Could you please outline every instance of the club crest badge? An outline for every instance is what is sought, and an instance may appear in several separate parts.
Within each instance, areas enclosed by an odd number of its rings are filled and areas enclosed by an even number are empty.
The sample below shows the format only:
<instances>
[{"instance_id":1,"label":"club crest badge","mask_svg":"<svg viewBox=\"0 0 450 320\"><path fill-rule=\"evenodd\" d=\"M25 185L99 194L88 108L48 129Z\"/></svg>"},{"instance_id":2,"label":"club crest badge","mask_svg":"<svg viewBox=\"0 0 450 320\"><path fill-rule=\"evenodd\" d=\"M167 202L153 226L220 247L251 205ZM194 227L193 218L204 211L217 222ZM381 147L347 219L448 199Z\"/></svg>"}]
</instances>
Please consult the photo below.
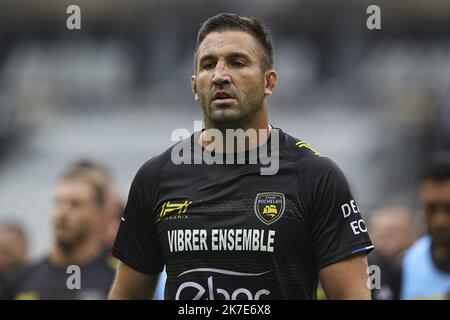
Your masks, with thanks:
<instances>
[{"instance_id":1,"label":"club crest badge","mask_svg":"<svg viewBox=\"0 0 450 320\"><path fill-rule=\"evenodd\" d=\"M278 220L283 214L285 209L285 197L283 193L269 192L264 193L260 193L256 196L254 208L256 216L264 223L268 226Z\"/></svg>"}]
</instances>

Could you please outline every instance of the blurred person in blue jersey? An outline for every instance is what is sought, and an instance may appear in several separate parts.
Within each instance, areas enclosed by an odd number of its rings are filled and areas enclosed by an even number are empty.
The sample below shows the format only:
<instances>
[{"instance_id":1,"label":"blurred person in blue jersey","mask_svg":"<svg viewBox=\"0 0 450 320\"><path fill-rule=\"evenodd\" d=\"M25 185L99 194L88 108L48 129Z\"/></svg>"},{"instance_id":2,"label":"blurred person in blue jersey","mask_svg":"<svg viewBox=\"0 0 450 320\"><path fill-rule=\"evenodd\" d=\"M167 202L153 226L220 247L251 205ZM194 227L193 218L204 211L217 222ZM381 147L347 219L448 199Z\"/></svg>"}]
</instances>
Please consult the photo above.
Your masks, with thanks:
<instances>
[{"instance_id":1,"label":"blurred person in blue jersey","mask_svg":"<svg viewBox=\"0 0 450 320\"><path fill-rule=\"evenodd\" d=\"M164 300L164 295L165 287L167 279L167 274L165 268L161 273L156 289L153 299L156 300Z\"/></svg>"},{"instance_id":2,"label":"blurred person in blue jersey","mask_svg":"<svg viewBox=\"0 0 450 320\"><path fill-rule=\"evenodd\" d=\"M405 255L402 267L402 280L401 299L450 299L450 158L447 154L447 156L434 159L430 166L426 169L421 178L419 194L422 210L425 216L428 234L419 239L408 251Z\"/></svg>"},{"instance_id":3,"label":"blurred person in blue jersey","mask_svg":"<svg viewBox=\"0 0 450 320\"><path fill-rule=\"evenodd\" d=\"M65 172L60 180L56 190L54 206L53 221L54 240L49 255L30 267L20 275L8 281L3 298L12 299L62 299L66 300L91 299L105 299L108 291L111 286L114 274L114 267L111 263L112 259L105 253L102 241L104 228L103 217L105 205L108 194L108 186L101 177L92 170L75 165ZM76 271L68 266L75 266L79 271L78 285L73 286L69 285L71 275L75 275Z\"/></svg>"}]
</instances>

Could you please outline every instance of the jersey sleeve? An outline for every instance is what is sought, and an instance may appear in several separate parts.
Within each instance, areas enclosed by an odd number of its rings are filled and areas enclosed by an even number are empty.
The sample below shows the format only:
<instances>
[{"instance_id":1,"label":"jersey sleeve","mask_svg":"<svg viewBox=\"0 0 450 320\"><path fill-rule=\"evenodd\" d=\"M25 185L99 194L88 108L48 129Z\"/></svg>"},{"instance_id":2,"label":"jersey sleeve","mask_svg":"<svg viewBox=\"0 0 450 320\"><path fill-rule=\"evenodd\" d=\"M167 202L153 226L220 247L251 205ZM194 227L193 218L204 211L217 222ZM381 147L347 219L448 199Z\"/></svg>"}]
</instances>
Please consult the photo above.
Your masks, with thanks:
<instances>
[{"instance_id":1,"label":"jersey sleeve","mask_svg":"<svg viewBox=\"0 0 450 320\"><path fill-rule=\"evenodd\" d=\"M312 183L311 188L312 194L310 194L309 217L308 235L312 253L314 259L318 270L323 268L358 252L369 252L374 248L368 235L367 228L352 194L348 183L343 173L337 165L331 160L324 157L317 158L315 167L312 171L310 177Z\"/></svg>"},{"instance_id":2,"label":"jersey sleeve","mask_svg":"<svg viewBox=\"0 0 450 320\"><path fill-rule=\"evenodd\" d=\"M130 189L127 202L119 229L114 243L111 250L111 255L137 271L147 274L157 274L163 270L164 265L161 245L159 239L154 220L153 204L155 192L159 175L160 167L150 160L138 172L134 178Z\"/></svg>"}]
</instances>

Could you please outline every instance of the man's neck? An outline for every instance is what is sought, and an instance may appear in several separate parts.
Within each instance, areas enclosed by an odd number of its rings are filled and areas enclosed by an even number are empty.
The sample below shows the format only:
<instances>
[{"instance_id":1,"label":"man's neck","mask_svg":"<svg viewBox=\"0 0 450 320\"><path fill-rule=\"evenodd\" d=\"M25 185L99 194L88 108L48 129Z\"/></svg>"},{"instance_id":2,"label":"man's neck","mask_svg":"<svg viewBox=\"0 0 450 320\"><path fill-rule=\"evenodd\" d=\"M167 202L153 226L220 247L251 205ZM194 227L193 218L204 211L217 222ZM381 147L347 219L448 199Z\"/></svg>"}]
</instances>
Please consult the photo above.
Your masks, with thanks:
<instances>
[{"instance_id":1,"label":"man's neck","mask_svg":"<svg viewBox=\"0 0 450 320\"><path fill-rule=\"evenodd\" d=\"M223 125L211 123L208 119L204 118L205 126L205 130L199 135L198 142L206 149L215 149L216 152L224 153L231 150L234 152L242 152L257 148L268 141L272 128L269 123L267 112L262 112L262 114L256 115L250 122L238 123ZM245 139L245 149L239 148L237 141L238 140L244 141L243 138L239 134L240 131L244 136L247 131L250 137L251 133L247 130L254 130L256 141L250 141L250 139ZM215 141L216 137L216 130L220 130L222 137L222 143ZM235 135L233 141L227 138L227 131L231 131L231 135ZM214 130L208 130L210 129L216 129Z\"/></svg>"},{"instance_id":2,"label":"man's neck","mask_svg":"<svg viewBox=\"0 0 450 320\"><path fill-rule=\"evenodd\" d=\"M85 241L77 246L72 248L68 250L56 244L50 255L50 259L51 263L58 267L62 267L73 264L79 265L83 265L87 264L99 256L101 251L101 245L95 241Z\"/></svg>"},{"instance_id":3,"label":"man's neck","mask_svg":"<svg viewBox=\"0 0 450 320\"><path fill-rule=\"evenodd\" d=\"M222 142L220 145L216 140L216 134L207 130L209 129L217 129L215 128L205 128L205 130L200 133L198 141L205 149L215 149L216 152L224 153L233 150L232 152L241 152L246 151L257 148L267 142L270 136L272 129L271 125L266 127L258 129L249 128L255 130L256 134L256 141L245 139L245 134L248 129L242 129L242 138L239 133L240 132L235 131L231 134L232 138L227 138L227 130L230 129L220 130L222 134ZM239 145L238 141L245 141L245 146L243 150Z\"/></svg>"}]
</instances>

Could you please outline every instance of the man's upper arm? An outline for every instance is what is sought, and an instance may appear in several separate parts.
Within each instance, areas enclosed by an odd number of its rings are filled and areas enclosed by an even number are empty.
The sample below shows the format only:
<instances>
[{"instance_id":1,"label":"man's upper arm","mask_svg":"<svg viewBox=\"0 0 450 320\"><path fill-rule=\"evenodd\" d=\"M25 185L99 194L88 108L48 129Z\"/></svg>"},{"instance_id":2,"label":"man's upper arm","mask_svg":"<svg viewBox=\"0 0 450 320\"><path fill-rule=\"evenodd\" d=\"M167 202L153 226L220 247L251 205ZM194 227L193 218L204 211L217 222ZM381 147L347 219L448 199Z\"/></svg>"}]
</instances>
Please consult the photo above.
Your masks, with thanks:
<instances>
[{"instance_id":1,"label":"man's upper arm","mask_svg":"<svg viewBox=\"0 0 450 320\"><path fill-rule=\"evenodd\" d=\"M160 167L158 162L150 161L141 167L133 180L129 193L127 202L115 240L111 250L111 255L115 257L133 269L141 273L148 274L158 274L163 270L164 266L163 254L157 229L155 222L154 195L157 188L158 174Z\"/></svg>"},{"instance_id":2,"label":"man's upper arm","mask_svg":"<svg viewBox=\"0 0 450 320\"><path fill-rule=\"evenodd\" d=\"M119 260L117 267L116 277L109 295L109 300L126 300L137 299L141 300L153 298L157 285L159 277L159 274L151 275L145 274L135 270Z\"/></svg>"},{"instance_id":3,"label":"man's upper arm","mask_svg":"<svg viewBox=\"0 0 450 320\"><path fill-rule=\"evenodd\" d=\"M309 184L310 196L305 198L310 200L307 204L307 210L309 225L309 240L312 252L316 265L319 270L324 268L358 252L369 252L373 247L367 232L366 228L347 181L343 173L337 165L331 160L327 158L319 158L311 164L310 175L305 182Z\"/></svg>"},{"instance_id":4,"label":"man's upper arm","mask_svg":"<svg viewBox=\"0 0 450 320\"><path fill-rule=\"evenodd\" d=\"M302 194L306 207L308 218L308 236L312 255L323 286L329 298L334 299L363 299L370 298L370 291L367 286L367 261L366 254L373 248L364 223L345 176L338 166L331 160L325 157L318 157L311 161L306 174L300 175L303 179L303 184L308 186Z\"/></svg>"},{"instance_id":5,"label":"man's upper arm","mask_svg":"<svg viewBox=\"0 0 450 320\"><path fill-rule=\"evenodd\" d=\"M367 258L365 253L359 253L346 258L328 266L319 271L320 280L328 298L334 300L350 299L357 300L371 300L371 293L368 284L368 267Z\"/></svg>"}]
</instances>

